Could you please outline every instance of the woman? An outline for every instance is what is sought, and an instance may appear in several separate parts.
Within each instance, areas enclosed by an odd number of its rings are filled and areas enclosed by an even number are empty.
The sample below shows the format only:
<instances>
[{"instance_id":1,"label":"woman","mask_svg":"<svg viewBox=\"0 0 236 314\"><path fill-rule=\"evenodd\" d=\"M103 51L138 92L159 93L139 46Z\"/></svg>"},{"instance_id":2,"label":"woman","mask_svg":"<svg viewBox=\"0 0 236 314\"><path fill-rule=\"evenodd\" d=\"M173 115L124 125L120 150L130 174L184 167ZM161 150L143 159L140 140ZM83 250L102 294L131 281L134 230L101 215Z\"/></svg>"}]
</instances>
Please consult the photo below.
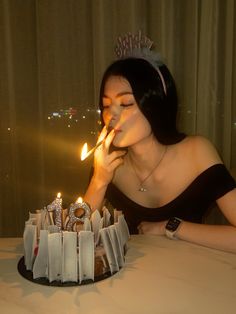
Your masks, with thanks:
<instances>
[{"instance_id":1,"label":"woman","mask_svg":"<svg viewBox=\"0 0 236 314\"><path fill-rule=\"evenodd\" d=\"M131 233L166 235L171 238L177 238L218 249L236 252L236 186L235 182L226 169L213 145L206 138L199 136L186 136L178 132L176 127L177 99L175 84L170 73L164 64L155 65L144 58L130 57L116 61L110 65L103 76L100 92L100 104L104 126L98 140L103 140L103 144L96 151L94 157L94 171L87 191L84 198L91 205L92 209L101 209L105 198L118 210L122 210L124 214ZM202 219L208 208L215 201L228 221L230 225L208 225L202 224Z\"/></svg>"}]
</instances>

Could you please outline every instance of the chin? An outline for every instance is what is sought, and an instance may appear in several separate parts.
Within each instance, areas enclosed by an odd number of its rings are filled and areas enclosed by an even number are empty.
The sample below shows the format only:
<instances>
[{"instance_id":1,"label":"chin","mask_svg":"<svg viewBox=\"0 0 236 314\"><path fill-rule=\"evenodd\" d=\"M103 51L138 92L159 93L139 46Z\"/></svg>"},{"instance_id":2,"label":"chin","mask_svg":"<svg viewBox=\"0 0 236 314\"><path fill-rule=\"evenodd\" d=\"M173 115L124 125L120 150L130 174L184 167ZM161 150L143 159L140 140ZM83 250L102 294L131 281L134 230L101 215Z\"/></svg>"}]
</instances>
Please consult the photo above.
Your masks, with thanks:
<instances>
[{"instance_id":1,"label":"chin","mask_svg":"<svg viewBox=\"0 0 236 314\"><path fill-rule=\"evenodd\" d=\"M118 148L126 147L127 145L124 144L126 143L122 143L125 141L119 140L116 138L115 137L112 143L112 145Z\"/></svg>"},{"instance_id":2,"label":"chin","mask_svg":"<svg viewBox=\"0 0 236 314\"><path fill-rule=\"evenodd\" d=\"M110 146L109 152L111 153L112 152L118 150L127 150L127 146L115 144L116 143L112 143Z\"/></svg>"}]
</instances>

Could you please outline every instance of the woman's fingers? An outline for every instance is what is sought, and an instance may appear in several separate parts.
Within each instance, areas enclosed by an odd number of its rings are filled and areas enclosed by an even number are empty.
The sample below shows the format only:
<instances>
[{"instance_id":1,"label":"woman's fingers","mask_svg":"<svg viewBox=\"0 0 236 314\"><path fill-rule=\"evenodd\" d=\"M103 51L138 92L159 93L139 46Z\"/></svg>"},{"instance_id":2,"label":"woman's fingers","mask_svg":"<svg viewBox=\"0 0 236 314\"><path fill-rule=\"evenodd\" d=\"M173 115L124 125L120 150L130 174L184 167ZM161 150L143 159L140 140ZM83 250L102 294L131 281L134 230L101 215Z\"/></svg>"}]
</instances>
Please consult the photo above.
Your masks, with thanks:
<instances>
[{"instance_id":1,"label":"woman's fingers","mask_svg":"<svg viewBox=\"0 0 236 314\"><path fill-rule=\"evenodd\" d=\"M110 155L110 157L111 161L115 160L115 159L124 157L126 155L127 151L125 150L117 150L113 151Z\"/></svg>"},{"instance_id":2,"label":"woman's fingers","mask_svg":"<svg viewBox=\"0 0 236 314\"><path fill-rule=\"evenodd\" d=\"M97 147L94 153L94 173L100 181L105 182L105 184L108 184L112 179L116 168L123 163L124 159L123 157L128 152L125 150L116 150L110 153L109 154L109 149L112 142L115 136L115 133L113 129L108 135L106 127L104 127L101 132L101 133L98 138L98 142L102 141L102 144Z\"/></svg>"},{"instance_id":3,"label":"woman's fingers","mask_svg":"<svg viewBox=\"0 0 236 314\"><path fill-rule=\"evenodd\" d=\"M107 127L105 126L104 126L98 138L97 143L102 142L103 140L103 145L107 152L109 151L109 148L114 138L115 134L114 129L113 129L108 133Z\"/></svg>"},{"instance_id":4,"label":"woman's fingers","mask_svg":"<svg viewBox=\"0 0 236 314\"><path fill-rule=\"evenodd\" d=\"M142 222L138 225L137 229L139 234L143 234L142 223Z\"/></svg>"},{"instance_id":5,"label":"woman's fingers","mask_svg":"<svg viewBox=\"0 0 236 314\"><path fill-rule=\"evenodd\" d=\"M126 153L126 151L114 151L110 154L109 159L109 166L112 171L113 171L124 162L124 158L123 158Z\"/></svg>"},{"instance_id":6,"label":"woman's fingers","mask_svg":"<svg viewBox=\"0 0 236 314\"><path fill-rule=\"evenodd\" d=\"M115 136L115 132L114 129L112 129L105 139L104 142L104 146L107 152L108 150L109 152L109 148Z\"/></svg>"},{"instance_id":7,"label":"woman's fingers","mask_svg":"<svg viewBox=\"0 0 236 314\"><path fill-rule=\"evenodd\" d=\"M97 143L104 140L107 134L107 130L106 126L104 126L97 140Z\"/></svg>"},{"instance_id":8,"label":"woman's fingers","mask_svg":"<svg viewBox=\"0 0 236 314\"><path fill-rule=\"evenodd\" d=\"M106 167L110 167L114 170L117 166L123 163L123 156L128 152L125 150L116 150L111 153L109 153L109 149L112 142L115 136L115 132L113 128L107 135L107 131L108 132L106 127L104 127L101 132L101 133L98 138L97 143L101 141L102 141L102 144L96 149L95 154L95 158L96 158L98 162L100 159L100 163L102 161L103 166L106 165Z\"/></svg>"},{"instance_id":9,"label":"woman's fingers","mask_svg":"<svg viewBox=\"0 0 236 314\"><path fill-rule=\"evenodd\" d=\"M121 156L120 158L116 158L112 163L112 167L113 171L119 166L122 164L123 164L124 160Z\"/></svg>"}]
</instances>

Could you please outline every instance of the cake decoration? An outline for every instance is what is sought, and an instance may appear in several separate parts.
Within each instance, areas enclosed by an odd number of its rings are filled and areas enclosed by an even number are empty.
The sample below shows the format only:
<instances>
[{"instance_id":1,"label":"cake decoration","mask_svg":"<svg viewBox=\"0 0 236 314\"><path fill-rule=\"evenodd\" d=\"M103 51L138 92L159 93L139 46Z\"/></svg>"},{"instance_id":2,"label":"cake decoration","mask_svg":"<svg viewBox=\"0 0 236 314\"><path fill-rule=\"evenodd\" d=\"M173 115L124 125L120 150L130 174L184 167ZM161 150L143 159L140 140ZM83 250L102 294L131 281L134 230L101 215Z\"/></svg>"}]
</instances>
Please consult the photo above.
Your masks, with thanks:
<instances>
[{"instance_id":1,"label":"cake decoration","mask_svg":"<svg viewBox=\"0 0 236 314\"><path fill-rule=\"evenodd\" d=\"M56 198L52 203L46 207L33 213L29 213L29 218L25 223L25 227L23 236L24 248L24 256L18 264L18 271L26 278L37 283L60 286L64 284L70 285L83 284L94 282L110 276L119 271L124 265L124 258L130 234L122 212L114 210L114 222L111 221L111 214L108 209L104 206L101 215L98 210L91 212L89 205L80 198L73 204L71 204L69 210L62 208L62 200L59 193Z\"/></svg>"}]
</instances>

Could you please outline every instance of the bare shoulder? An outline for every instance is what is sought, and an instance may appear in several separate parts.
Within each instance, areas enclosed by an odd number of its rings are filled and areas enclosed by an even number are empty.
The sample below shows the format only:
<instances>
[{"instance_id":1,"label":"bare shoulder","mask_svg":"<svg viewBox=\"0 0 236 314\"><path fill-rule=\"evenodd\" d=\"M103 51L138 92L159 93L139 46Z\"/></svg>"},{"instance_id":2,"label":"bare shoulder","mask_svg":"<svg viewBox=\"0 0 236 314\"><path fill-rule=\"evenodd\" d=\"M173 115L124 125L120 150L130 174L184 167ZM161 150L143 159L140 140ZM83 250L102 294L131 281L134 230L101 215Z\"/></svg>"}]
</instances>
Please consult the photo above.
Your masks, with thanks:
<instances>
[{"instance_id":1,"label":"bare shoulder","mask_svg":"<svg viewBox=\"0 0 236 314\"><path fill-rule=\"evenodd\" d=\"M192 160L196 166L199 171L206 169L211 166L218 163L222 163L222 161L217 151L217 150L211 141L209 141L206 137L198 135L193 135L195 136L187 136L184 140L182 144L185 149L183 150L188 151L188 155Z\"/></svg>"}]
</instances>

